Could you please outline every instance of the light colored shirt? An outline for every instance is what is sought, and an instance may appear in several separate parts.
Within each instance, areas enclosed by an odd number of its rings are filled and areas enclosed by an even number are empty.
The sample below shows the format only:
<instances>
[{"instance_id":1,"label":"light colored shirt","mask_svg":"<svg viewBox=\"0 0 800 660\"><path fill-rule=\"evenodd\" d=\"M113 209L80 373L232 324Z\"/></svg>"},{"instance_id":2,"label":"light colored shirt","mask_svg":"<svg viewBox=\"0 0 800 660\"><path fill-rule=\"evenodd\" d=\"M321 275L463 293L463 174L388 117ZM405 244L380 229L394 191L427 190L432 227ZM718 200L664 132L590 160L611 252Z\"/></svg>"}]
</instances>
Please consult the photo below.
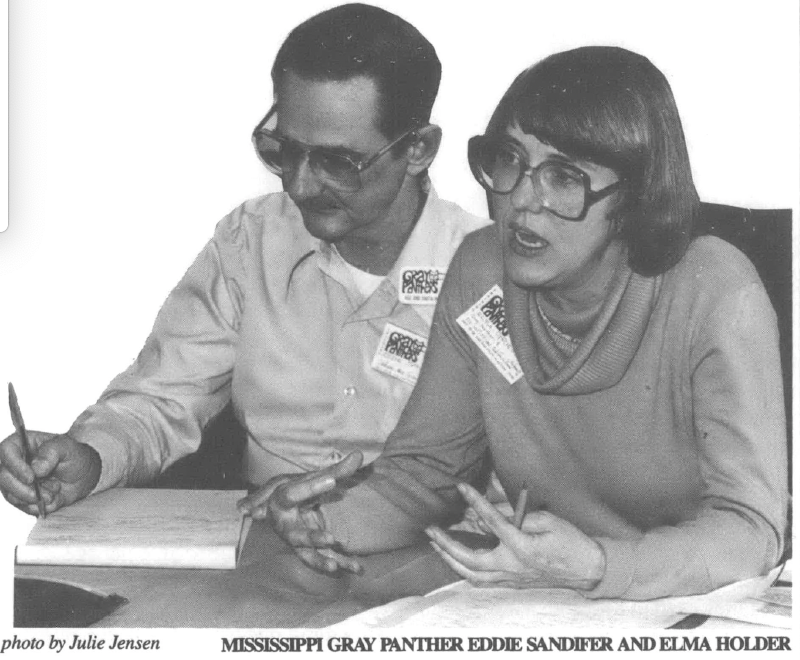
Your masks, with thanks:
<instances>
[{"instance_id":1,"label":"light colored shirt","mask_svg":"<svg viewBox=\"0 0 800 660\"><path fill-rule=\"evenodd\" d=\"M103 462L97 489L147 482L176 460L198 449L202 427L232 399L236 414L248 432L244 477L255 484L280 474L316 470L336 462L353 449L361 449L367 461L376 458L409 397L422 358L416 338L427 340L435 305L402 303L399 294L405 269L446 269L464 235L489 223L436 196L431 190L420 218L392 269L369 297L362 296L345 261L332 246L311 236L305 229L300 212L285 193L267 195L244 203L220 222L213 237L163 304L151 334L133 365L113 380L96 404L79 416L69 433L97 450ZM380 345L385 348L388 340L391 344L382 364L401 364L398 373L372 366Z\"/></svg>"}]
</instances>

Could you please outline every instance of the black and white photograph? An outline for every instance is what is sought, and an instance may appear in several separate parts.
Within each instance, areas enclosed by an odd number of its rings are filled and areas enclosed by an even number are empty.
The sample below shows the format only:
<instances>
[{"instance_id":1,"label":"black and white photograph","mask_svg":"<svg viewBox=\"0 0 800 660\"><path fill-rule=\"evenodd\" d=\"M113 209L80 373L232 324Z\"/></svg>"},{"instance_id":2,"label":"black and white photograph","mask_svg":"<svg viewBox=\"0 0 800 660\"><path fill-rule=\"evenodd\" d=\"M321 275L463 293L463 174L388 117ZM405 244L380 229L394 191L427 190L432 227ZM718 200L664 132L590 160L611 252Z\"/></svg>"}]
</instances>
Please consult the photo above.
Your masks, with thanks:
<instances>
[{"instance_id":1,"label":"black and white photograph","mask_svg":"<svg viewBox=\"0 0 800 660\"><path fill-rule=\"evenodd\" d=\"M438 0L375 0L365 3L247 0L10 0L8 7L8 214L0 224L0 382L9 407L0 424L0 655L105 657L118 651L210 657L229 652L358 653L661 653L792 654L800 643L792 608L794 227L800 210L800 7L793 2L583 0L457 4Z\"/></svg>"}]
</instances>

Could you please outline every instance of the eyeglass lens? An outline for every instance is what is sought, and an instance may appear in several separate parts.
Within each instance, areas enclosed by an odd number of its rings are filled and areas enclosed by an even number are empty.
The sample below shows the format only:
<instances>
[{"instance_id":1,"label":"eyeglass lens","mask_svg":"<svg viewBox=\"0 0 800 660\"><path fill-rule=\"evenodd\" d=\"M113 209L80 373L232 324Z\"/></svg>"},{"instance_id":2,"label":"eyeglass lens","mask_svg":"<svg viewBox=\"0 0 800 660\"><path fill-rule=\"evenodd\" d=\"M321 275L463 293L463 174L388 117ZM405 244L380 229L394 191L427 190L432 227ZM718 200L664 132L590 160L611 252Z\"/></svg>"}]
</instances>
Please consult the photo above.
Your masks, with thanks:
<instances>
[{"instance_id":1,"label":"eyeglass lens","mask_svg":"<svg viewBox=\"0 0 800 660\"><path fill-rule=\"evenodd\" d=\"M357 189L360 185L359 172L356 166L348 159L340 155L320 149L308 149L289 140L278 140L264 133L260 133L255 136L256 147L264 164L274 173L280 176L293 173L300 165L307 153L309 166L315 174L324 178L329 184L342 189L351 190Z\"/></svg>"},{"instance_id":2,"label":"eyeglass lens","mask_svg":"<svg viewBox=\"0 0 800 660\"><path fill-rule=\"evenodd\" d=\"M530 171L537 192L543 205L558 214L570 218L576 218L582 215L586 199L586 186L579 170L568 165L555 162L546 161ZM512 192L522 179L529 165L526 159L508 144L484 142L479 148L476 161L480 177L486 186L495 193L504 194Z\"/></svg>"}]
</instances>

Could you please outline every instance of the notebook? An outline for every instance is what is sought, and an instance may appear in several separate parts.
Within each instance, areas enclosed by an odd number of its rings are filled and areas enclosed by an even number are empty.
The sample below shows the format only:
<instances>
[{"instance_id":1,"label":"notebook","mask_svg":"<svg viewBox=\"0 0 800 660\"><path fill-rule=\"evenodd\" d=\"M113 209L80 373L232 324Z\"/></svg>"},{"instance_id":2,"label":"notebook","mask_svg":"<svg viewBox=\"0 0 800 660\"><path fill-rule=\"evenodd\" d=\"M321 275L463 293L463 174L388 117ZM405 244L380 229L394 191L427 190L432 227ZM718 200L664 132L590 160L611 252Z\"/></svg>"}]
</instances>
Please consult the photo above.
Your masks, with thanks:
<instances>
[{"instance_id":1,"label":"notebook","mask_svg":"<svg viewBox=\"0 0 800 660\"><path fill-rule=\"evenodd\" d=\"M80 501L37 520L25 544L17 548L16 559L18 564L75 565L141 567L235 569L239 551L244 542L250 521L237 512L236 503L247 492L226 490L183 490L119 488L92 495Z\"/></svg>"}]
</instances>

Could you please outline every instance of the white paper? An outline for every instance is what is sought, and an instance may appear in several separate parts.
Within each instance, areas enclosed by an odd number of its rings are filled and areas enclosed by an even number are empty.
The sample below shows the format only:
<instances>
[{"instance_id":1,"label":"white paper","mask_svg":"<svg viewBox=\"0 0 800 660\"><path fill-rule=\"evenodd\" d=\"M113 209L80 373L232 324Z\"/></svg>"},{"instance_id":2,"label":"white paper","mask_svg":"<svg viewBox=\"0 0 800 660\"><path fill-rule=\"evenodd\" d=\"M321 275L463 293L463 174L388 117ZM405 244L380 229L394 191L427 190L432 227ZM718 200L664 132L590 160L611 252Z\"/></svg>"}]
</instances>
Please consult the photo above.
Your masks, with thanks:
<instances>
[{"instance_id":1,"label":"white paper","mask_svg":"<svg viewBox=\"0 0 800 660\"><path fill-rule=\"evenodd\" d=\"M659 599L648 601L630 601L614 599L589 600L576 591L564 589L522 589L474 587L465 582L449 585L424 597L410 598L362 613L342 623L342 627L356 626L383 628L411 629L420 627L473 629L480 628L597 628L620 629L647 628L664 629L676 623L689 614L702 614L736 619L765 626L784 628L791 627L791 619L769 614L764 608L765 603L754 599L766 590L778 574L778 568L766 576L738 582L704 595Z\"/></svg>"}]
</instances>

